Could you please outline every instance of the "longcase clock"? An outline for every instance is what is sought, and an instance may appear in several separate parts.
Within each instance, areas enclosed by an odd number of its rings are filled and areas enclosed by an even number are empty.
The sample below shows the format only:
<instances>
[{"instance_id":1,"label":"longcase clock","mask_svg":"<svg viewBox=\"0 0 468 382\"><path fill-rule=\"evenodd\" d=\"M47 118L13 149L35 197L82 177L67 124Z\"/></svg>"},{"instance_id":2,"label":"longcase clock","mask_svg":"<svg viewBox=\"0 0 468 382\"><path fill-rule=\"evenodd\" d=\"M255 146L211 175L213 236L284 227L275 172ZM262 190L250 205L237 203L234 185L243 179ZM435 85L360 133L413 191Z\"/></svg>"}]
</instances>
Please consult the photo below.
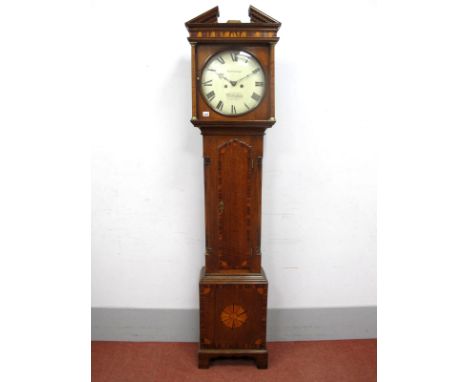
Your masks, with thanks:
<instances>
[{"instance_id":1,"label":"longcase clock","mask_svg":"<svg viewBox=\"0 0 468 382\"><path fill-rule=\"evenodd\" d=\"M186 22L192 51L192 123L201 130L203 138L204 179L205 189L205 223L206 241L205 264L201 271L199 286L200 300L200 340L198 358L199 368L208 368L211 359L223 357L251 357L255 359L258 368L267 368L268 358L266 343L266 327L268 282L261 265L261 189L263 146L263 137L266 129L275 124L274 80L274 47L278 40L277 33L281 23L252 6L249 9L250 22L230 21L218 24L219 11L216 7Z\"/></svg>"}]
</instances>

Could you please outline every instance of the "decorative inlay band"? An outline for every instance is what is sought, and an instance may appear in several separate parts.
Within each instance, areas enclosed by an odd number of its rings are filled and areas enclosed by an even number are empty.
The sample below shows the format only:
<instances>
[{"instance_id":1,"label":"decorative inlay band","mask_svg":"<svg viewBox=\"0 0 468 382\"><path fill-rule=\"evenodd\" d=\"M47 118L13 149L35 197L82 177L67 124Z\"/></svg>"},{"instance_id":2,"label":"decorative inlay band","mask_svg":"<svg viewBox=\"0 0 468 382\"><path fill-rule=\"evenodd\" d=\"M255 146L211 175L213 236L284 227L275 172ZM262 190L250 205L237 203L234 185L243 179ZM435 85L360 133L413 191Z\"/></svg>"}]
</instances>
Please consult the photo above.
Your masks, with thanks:
<instances>
[{"instance_id":1,"label":"decorative inlay band","mask_svg":"<svg viewBox=\"0 0 468 382\"><path fill-rule=\"evenodd\" d=\"M237 328L241 326L246 322L248 317L246 312L243 307L233 304L234 305L229 305L222 311L221 316L221 320L226 327L233 329Z\"/></svg>"},{"instance_id":2,"label":"decorative inlay band","mask_svg":"<svg viewBox=\"0 0 468 382\"><path fill-rule=\"evenodd\" d=\"M257 294L258 292L261 296L262 295L265 293L265 289L263 287L259 287L255 290L257 290Z\"/></svg>"},{"instance_id":3,"label":"decorative inlay band","mask_svg":"<svg viewBox=\"0 0 468 382\"><path fill-rule=\"evenodd\" d=\"M211 288L209 287L203 287L201 291L202 296L203 295L206 295L210 293L211 292Z\"/></svg>"}]
</instances>

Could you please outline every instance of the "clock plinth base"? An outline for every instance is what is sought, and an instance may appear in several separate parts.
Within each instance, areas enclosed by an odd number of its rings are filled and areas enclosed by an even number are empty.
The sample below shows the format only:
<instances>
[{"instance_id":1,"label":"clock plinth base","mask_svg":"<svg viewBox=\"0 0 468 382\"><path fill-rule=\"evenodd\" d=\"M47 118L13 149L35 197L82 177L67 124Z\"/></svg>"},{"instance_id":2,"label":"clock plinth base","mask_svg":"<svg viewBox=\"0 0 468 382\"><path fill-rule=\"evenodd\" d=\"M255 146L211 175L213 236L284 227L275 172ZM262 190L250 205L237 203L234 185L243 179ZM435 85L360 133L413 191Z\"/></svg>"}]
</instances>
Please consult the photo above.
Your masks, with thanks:
<instances>
[{"instance_id":1,"label":"clock plinth base","mask_svg":"<svg viewBox=\"0 0 468 382\"><path fill-rule=\"evenodd\" d=\"M251 359L255 362L258 369L268 369L268 352L266 349L260 350L231 349L214 349L210 350L204 349L206 350L199 350L198 355L198 367L202 369L208 369L210 365L210 361L217 359L229 358L230 359L242 359L247 358Z\"/></svg>"},{"instance_id":2,"label":"clock plinth base","mask_svg":"<svg viewBox=\"0 0 468 382\"><path fill-rule=\"evenodd\" d=\"M266 368L268 363L268 353L266 347L266 327L268 282L262 268L262 273L245 273L241 274L223 273L205 273L205 268L202 268L199 286L200 290L200 335L199 368L208 368L210 360L218 358L253 358L256 362L258 368Z\"/></svg>"}]
</instances>

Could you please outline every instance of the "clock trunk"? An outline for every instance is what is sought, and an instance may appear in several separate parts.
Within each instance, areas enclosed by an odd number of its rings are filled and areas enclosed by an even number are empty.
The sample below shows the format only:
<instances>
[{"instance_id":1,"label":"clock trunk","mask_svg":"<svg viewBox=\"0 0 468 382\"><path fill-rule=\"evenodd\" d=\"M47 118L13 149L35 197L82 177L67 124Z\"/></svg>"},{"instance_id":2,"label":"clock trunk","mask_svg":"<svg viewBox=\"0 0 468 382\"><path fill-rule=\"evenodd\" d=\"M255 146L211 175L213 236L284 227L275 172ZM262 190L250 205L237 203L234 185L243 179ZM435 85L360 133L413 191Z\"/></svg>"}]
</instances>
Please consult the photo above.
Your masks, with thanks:
<instances>
[{"instance_id":1,"label":"clock trunk","mask_svg":"<svg viewBox=\"0 0 468 382\"><path fill-rule=\"evenodd\" d=\"M263 148L263 135L210 135L206 131L204 137L205 217L206 239L206 271L227 273L242 272L260 273L260 249L261 229L260 225L261 209L261 176Z\"/></svg>"}]
</instances>

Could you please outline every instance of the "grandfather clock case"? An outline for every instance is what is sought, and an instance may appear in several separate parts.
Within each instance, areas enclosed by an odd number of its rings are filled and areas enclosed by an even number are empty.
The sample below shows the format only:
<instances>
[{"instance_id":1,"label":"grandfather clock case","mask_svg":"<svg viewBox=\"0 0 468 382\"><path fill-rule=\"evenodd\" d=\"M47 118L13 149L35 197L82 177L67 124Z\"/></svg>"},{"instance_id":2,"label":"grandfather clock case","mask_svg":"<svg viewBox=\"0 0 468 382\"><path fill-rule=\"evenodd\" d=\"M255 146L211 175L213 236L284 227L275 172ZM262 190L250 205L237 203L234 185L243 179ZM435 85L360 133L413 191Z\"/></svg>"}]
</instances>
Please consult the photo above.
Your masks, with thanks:
<instances>
[{"instance_id":1,"label":"grandfather clock case","mask_svg":"<svg viewBox=\"0 0 468 382\"><path fill-rule=\"evenodd\" d=\"M261 265L261 210L263 139L265 130L275 125L274 70L274 48L278 40L277 33L281 23L250 5L249 12L250 22L231 21L218 23L218 6L185 23L189 33L188 41L191 45L192 79L192 124L200 129L203 137L204 188L205 194L205 265L201 270L199 286L200 310L200 339L198 355L199 368L208 368L211 360L217 358L254 358L258 368L268 368L268 357L266 333L268 282Z\"/></svg>"}]
</instances>

